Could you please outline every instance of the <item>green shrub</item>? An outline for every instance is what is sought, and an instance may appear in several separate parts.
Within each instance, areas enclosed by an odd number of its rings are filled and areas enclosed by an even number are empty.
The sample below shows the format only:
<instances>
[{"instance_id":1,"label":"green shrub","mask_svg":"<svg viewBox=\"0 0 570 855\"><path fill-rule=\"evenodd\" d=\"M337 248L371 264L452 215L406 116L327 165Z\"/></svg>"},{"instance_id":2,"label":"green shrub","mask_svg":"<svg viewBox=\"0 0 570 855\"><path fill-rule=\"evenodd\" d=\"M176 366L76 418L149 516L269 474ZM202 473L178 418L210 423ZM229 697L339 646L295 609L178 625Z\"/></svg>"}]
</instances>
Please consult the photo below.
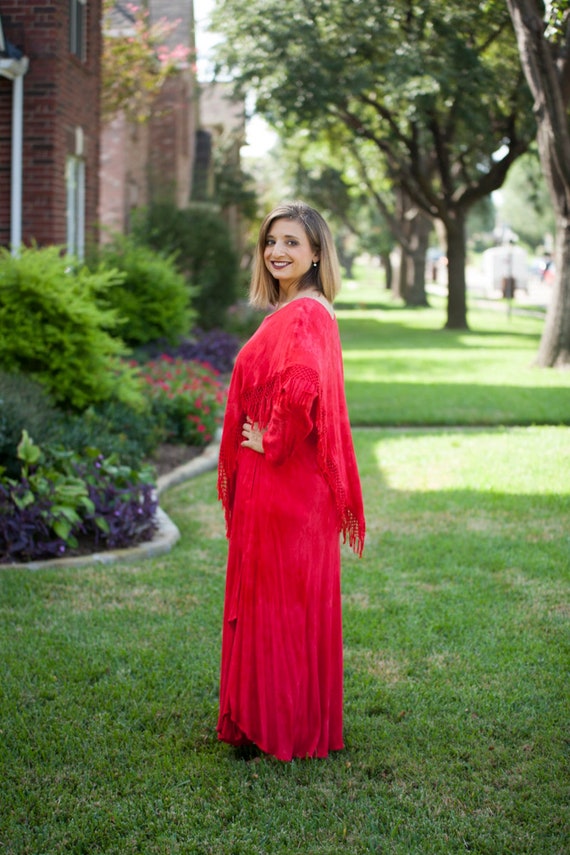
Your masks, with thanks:
<instances>
[{"instance_id":1,"label":"green shrub","mask_svg":"<svg viewBox=\"0 0 570 855\"><path fill-rule=\"evenodd\" d=\"M163 438L163 431L151 410L150 405L143 411L130 407L122 402L110 401L92 406L79 415L71 414L61 420L54 440L57 444L74 453L81 453L90 448L96 448L107 457L113 456L126 466L137 467L154 451Z\"/></svg>"},{"instance_id":2,"label":"green shrub","mask_svg":"<svg viewBox=\"0 0 570 855\"><path fill-rule=\"evenodd\" d=\"M136 240L162 251L175 254L177 264L195 290L193 305L198 314L197 323L202 329L211 329L222 324L227 308L235 302L238 284L238 260L227 225L215 210L209 207L196 205L181 211L168 204L160 204L140 213L134 224L134 233Z\"/></svg>"},{"instance_id":3,"label":"green shrub","mask_svg":"<svg viewBox=\"0 0 570 855\"><path fill-rule=\"evenodd\" d=\"M24 429L41 442L51 442L57 434L57 424L59 415L49 395L40 384L24 375L0 372L0 467L4 468L9 475L15 475L20 469L17 447Z\"/></svg>"},{"instance_id":4,"label":"green shrub","mask_svg":"<svg viewBox=\"0 0 570 855\"><path fill-rule=\"evenodd\" d=\"M18 445L24 430L37 442L43 445L58 445L73 453L82 454L89 448L97 448L107 457L114 456L126 465L138 467L156 448L163 438L164 433L151 410L151 405L148 400L144 409L134 408L123 402L115 400L105 401L89 407L81 413L63 411L54 406L53 402L42 386L24 375L11 375L0 372L0 466L10 478L19 475L21 466L18 457Z\"/></svg>"},{"instance_id":5,"label":"green shrub","mask_svg":"<svg viewBox=\"0 0 570 855\"><path fill-rule=\"evenodd\" d=\"M115 335L119 319L116 311L105 305L105 300L112 288L122 281L122 276L115 270L100 269L92 272L84 265L74 266L68 257L62 255L60 248L52 246L43 249L23 248L19 257L12 257L6 249L0 249L0 368L8 372L21 372L39 381L47 390L57 404L82 409L94 402L116 398L120 400L141 400L137 381L133 372L119 357L126 352L125 344Z\"/></svg>"},{"instance_id":6,"label":"green shrub","mask_svg":"<svg viewBox=\"0 0 570 855\"><path fill-rule=\"evenodd\" d=\"M107 295L107 301L124 321L119 330L122 339L131 346L135 347L160 338L173 342L188 332L196 314L190 308L191 290L184 277L178 270L172 255L166 256L147 246L137 244L131 239L118 237L100 251L98 257L105 267L120 270L124 279L112 288Z\"/></svg>"},{"instance_id":7,"label":"green shrub","mask_svg":"<svg viewBox=\"0 0 570 855\"><path fill-rule=\"evenodd\" d=\"M253 335L267 315L267 311L251 307L246 300L240 300L228 308L225 319L224 328L239 339L245 341Z\"/></svg>"}]
</instances>

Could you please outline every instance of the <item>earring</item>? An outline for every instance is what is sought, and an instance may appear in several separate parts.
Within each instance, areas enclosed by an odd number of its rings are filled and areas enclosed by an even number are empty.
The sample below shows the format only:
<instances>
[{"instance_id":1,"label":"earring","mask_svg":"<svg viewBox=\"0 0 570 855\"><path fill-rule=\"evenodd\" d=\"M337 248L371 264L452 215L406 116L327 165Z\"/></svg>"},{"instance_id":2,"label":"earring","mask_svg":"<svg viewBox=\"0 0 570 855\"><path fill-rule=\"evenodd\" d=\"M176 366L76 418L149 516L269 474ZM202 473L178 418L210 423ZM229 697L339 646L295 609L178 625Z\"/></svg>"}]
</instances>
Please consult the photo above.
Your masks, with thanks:
<instances>
[{"instance_id":1,"label":"earring","mask_svg":"<svg viewBox=\"0 0 570 855\"><path fill-rule=\"evenodd\" d=\"M314 261L312 264L313 268L316 268L318 266L318 262Z\"/></svg>"}]
</instances>

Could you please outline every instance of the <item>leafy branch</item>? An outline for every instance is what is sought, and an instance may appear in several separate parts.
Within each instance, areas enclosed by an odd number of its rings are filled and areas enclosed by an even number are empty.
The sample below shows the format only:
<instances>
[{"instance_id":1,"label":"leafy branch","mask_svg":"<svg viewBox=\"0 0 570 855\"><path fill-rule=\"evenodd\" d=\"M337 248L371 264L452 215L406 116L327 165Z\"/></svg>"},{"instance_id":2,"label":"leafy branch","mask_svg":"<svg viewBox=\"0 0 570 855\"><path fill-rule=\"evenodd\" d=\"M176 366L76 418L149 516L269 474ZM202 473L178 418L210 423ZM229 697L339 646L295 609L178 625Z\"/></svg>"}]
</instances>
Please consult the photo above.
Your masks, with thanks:
<instances>
[{"instance_id":1,"label":"leafy branch","mask_svg":"<svg viewBox=\"0 0 570 855\"><path fill-rule=\"evenodd\" d=\"M169 21L163 17L152 24L148 10L131 2L119 10L123 17L120 27L115 24L118 7L115 0L104 0L103 8L105 27L102 58L102 101L101 105L103 120L108 121L122 111L130 121L145 123L150 117L153 103L167 79L188 67L191 49L181 44L169 48L166 43L179 25L180 21Z\"/></svg>"}]
</instances>

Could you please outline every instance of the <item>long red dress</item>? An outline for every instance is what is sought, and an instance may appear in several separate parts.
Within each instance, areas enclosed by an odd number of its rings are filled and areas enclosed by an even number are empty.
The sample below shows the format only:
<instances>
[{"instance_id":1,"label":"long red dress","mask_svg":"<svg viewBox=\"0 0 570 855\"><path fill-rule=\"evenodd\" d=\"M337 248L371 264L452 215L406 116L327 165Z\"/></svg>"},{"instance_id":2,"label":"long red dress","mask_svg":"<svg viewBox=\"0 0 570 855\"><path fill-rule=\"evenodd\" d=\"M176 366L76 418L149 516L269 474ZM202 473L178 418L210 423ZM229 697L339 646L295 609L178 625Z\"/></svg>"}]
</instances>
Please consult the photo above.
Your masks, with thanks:
<instances>
[{"instance_id":1,"label":"long red dress","mask_svg":"<svg viewBox=\"0 0 570 855\"><path fill-rule=\"evenodd\" d=\"M342 721L343 668L340 587L340 531L357 553L361 554L365 530L362 497L344 394L342 359L337 323L324 306L312 297L295 299L267 317L238 355L231 380L220 451L218 490L225 509L229 544L222 642L220 708L217 730L220 739L235 745L251 743L284 761L297 757L325 757L329 751L343 748ZM247 416L267 430L263 438L264 455L242 446L241 428Z\"/></svg>"}]
</instances>

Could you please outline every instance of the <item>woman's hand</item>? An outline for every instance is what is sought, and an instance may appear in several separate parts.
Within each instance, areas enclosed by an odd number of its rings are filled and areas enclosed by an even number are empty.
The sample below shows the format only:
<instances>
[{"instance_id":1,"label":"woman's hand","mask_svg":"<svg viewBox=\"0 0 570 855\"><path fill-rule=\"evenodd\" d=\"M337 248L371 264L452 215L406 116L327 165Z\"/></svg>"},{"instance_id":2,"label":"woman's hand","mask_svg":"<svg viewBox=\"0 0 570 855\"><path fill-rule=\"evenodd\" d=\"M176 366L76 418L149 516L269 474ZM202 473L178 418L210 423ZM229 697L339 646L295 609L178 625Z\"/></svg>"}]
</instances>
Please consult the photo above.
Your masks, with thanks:
<instances>
[{"instance_id":1,"label":"woman's hand","mask_svg":"<svg viewBox=\"0 0 570 855\"><path fill-rule=\"evenodd\" d=\"M242 428L242 436L246 438L242 441L241 445L262 454L264 453L263 444L263 435L266 429L260 429L258 423L253 421L248 417Z\"/></svg>"}]
</instances>

